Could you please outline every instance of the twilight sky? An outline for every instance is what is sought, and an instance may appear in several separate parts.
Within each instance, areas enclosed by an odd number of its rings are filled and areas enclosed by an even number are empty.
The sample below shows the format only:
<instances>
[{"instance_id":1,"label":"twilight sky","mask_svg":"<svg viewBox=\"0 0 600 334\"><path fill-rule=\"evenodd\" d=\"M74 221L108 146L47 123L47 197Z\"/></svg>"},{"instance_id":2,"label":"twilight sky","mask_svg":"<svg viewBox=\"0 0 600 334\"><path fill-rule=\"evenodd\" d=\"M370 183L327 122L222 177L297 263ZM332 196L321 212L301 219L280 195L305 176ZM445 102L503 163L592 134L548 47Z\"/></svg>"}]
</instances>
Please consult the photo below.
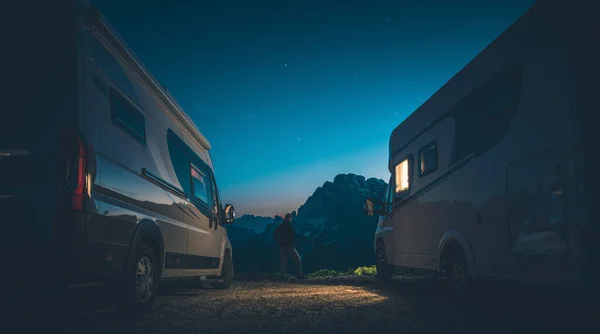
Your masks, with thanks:
<instances>
[{"instance_id":1,"label":"twilight sky","mask_svg":"<svg viewBox=\"0 0 600 334\"><path fill-rule=\"evenodd\" d=\"M340 173L354 173L387 180L387 144L392 130L533 4L533 0L274 0L173 0L168 2L155 0L96 0L95 2L130 47L153 73L171 92L211 143L216 176L223 202L235 204L237 215L248 213L269 216L297 209L316 188Z\"/></svg>"}]
</instances>

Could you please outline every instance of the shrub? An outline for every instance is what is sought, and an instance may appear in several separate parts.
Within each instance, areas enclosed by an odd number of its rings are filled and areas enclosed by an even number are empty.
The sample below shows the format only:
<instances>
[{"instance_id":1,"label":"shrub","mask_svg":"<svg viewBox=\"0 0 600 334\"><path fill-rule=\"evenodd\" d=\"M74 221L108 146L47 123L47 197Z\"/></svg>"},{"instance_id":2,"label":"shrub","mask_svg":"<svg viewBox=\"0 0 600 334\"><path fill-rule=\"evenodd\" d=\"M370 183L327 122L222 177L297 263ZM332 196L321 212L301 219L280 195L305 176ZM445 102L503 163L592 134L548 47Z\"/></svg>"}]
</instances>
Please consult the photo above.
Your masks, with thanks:
<instances>
[{"instance_id":1,"label":"shrub","mask_svg":"<svg viewBox=\"0 0 600 334\"><path fill-rule=\"evenodd\" d=\"M372 266L365 266L357 268L354 272L355 275L361 276L365 275L370 276L375 276L377 272L376 271L376 266L374 265Z\"/></svg>"},{"instance_id":2,"label":"shrub","mask_svg":"<svg viewBox=\"0 0 600 334\"><path fill-rule=\"evenodd\" d=\"M306 275L308 278L327 277L335 277L344 276L344 273L339 272L334 270L326 269L321 269Z\"/></svg>"}]
</instances>

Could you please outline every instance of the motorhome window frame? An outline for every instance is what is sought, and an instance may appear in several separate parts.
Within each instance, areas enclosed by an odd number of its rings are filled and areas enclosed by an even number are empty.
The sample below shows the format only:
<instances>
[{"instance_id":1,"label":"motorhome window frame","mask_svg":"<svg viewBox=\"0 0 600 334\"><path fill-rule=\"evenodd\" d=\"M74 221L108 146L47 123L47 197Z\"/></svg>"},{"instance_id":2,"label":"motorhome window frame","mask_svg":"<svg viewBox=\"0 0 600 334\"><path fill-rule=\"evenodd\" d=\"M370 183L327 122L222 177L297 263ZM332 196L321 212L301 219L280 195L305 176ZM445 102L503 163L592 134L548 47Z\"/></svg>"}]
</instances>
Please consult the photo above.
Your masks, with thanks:
<instances>
[{"instance_id":1,"label":"motorhome window frame","mask_svg":"<svg viewBox=\"0 0 600 334\"><path fill-rule=\"evenodd\" d=\"M195 196L194 191L194 183L193 179L192 170L201 173L205 178L205 182L210 182L210 174L201 168L197 167L192 161L189 164L190 170L189 168L190 182L190 199L193 204L197 206L199 210L206 214L211 212L210 203L206 202L199 198ZM212 192L208 183L204 185L209 188L206 189L207 199L209 201L211 200Z\"/></svg>"},{"instance_id":2,"label":"motorhome window frame","mask_svg":"<svg viewBox=\"0 0 600 334\"><path fill-rule=\"evenodd\" d=\"M394 180L394 184L393 195L394 201L398 201L403 199L407 197L410 193L412 189L412 184L414 179L413 175L414 165L414 158L413 154L407 154L400 158L398 163L394 164L393 176ZM408 179L409 185L407 189L400 192L396 192L396 186L397 182L396 177L396 167L405 161L407 161L408 169Z\"/></svg>"},{"instance_id":3,"label":"motorhome window frame","mask_svg":"<svg viewBox=\"0 0 600 334\"><path fill-rule=\"evenodd\" d=\"M109 87L109 103L110 107L111 121L113 125L120 129L129 136L144 146L147 146L146 125L146 118L143 112L141 112L135 104L130 101L128 97L117 88ZM136 115L141 117L144 133L140 134L132 128L121 119L117 115L114 106L115 101L117 103L122 103L130 111Z\"/></svg>"},{"instance_id":4,"label":"motorhome window frame","mask_svg":"<svg viewBox=\"0 0 600 334\"><path fill-rule=\"evenodd\" d=\"M386 209L384 213L387 214L385 215L390 214L393 210L394 202L395 188L395 184L394 180L395 176L394 177L395 173L391 175L390 176L386 190L386 194L385 194L382 202Z\"/></svg>"},{"instance_id":5,"label":"motorhome window frame","mask_svg":"<svg viewBox=\"0 0 600 334\"><path fill-rule=\"evenodd\" d=\"M438 145L436 140L433 140L426 144L421 147L418 152L419 174L419 178L420 178L424 177L438 170L439 164L439 154ZM430 170L424 172L421 170L422 156L423 153L432 148L432 146L435 146L435 167Z\"/></svg>"},{"instance_id":6,"label":"motorhome window frame","mask_svg":"<svg viewBox=\"0 0 600 334\"><path fill-rule=\"evenodd\" d=\"M508 71L513 70L517 71L521 82L516 101L512 108L511 112L516 113L516 109L518 108L523 92L523 84L524 73L522 61L518 60L513 60L506 65L487 76L470 90L470 91L452 105L445 111L412 137L407 140L404 140L402 145L395 149L393 149L390 143L390 156L394 156L399 153L404 151L423 135L442 122L449 118L454 117L455 109L467 100L472 98L474 92L492 83L497 81L502 74ZM392 140L396 131L399 131L402 124L399 124L392 132ZM488 119L492 122L486 122L485 126L496 120L496 116ZM418 112L423 106L423 104L413 112L413 114Z\"/></svg>"},{"instance_id":7,"label":"motorhome window frame","mask_svg":"<svg viewBox=\"0 0 600 334\"><path fill-rule=\"evenodd\" d=\"M216 199L216 203L214 203L210 206L210 211L212 216L213 215L214 217L213 209L215 205L216 204L218 213L218 217L217 224L223 226L224 216L224 211L218 188L214 174L215 173L211 173L210 175L211 185L211 190L212 200L215 201Z\"/></svg>"}]
</instances>

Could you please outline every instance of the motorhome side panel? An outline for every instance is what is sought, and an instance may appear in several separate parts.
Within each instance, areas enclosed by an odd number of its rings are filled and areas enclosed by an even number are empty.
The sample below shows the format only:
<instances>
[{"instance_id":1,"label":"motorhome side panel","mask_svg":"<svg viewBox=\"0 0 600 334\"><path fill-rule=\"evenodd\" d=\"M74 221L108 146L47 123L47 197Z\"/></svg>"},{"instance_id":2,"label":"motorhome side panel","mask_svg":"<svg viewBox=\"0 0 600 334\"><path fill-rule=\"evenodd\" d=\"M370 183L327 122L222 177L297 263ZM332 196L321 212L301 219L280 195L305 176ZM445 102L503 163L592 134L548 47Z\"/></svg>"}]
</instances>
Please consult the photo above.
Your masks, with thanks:
<instances>
[{"instance_id":1,"label":"motorhome side panel","mask_svg":"<svg viewBox=\"0 0 600 334\"><path fill-rule=\"evenodd\" d=\"M503 164L493 165L489 154L487 159L479 158L478 166L472 165L474 156L482 154L501 141L514 115L516 104L520 93L522 77L520 64L516 62L517 57L506 44L516 43L513 31L509 37L505 34L491 45L435 94L391 135L392 169L410 153L413 157L414 165L410 173L410 190L396 198L398 212L395 216L398 262L403 265L434 269L438 266L438 247L443 236L450 231L468 241L461 246L466 249L477 248L477 243L489 246L489 240L481 240L480 229L475 226L483 220L481 206L489 207L486 216L503 215L499 206L504 188ZM432 158L435 162L433 170L421 170L422 159L420 152L435 143ZM500 222L486 228L496 230L492 239L497 244L503 244L506 234L505 225ZM418 134L413 137L401 137L402 129L412 124L421 126L411 131ZM423 115L431 115L434 119L428 119Z\"/></svg>"},{"instance_id":2,"label":"motorhome side panel","mask_svg":"<svg viewBox=\"0 0 600 334\"><path fill-rule=\"evenodd\" d=\"M195 152L192 148L195 143L184 140L186 134L180 128L167 131L167 142L171 156L172 164L182 188L190 201L187 206L191 216L185 222L188 226L188 233L187 252L189 261L185 269L185 275L201 275L208 274L218 263L218 259L211 256L215 231L210 223L209 218L211 212L210 179L213 169L200 156L206 156L199 148Z\"/></svg>"},{"instance_id":3,"label":"motorhome side panel","mask_svg":"<svg viewBox=\"0 0 600 334\"><path fill-rule=\"evenodd\" d=\"M522 95L514 122L505 139L506 176L506 215L509 231L508 256L499 264L497 272L504 276L525 280L570 286L576 284L578 274L575 259L578 255L577 245L573 243L573 236L579 233L580 222L576 217L576 199L577 191L574 160L574 116L572 88L573 82L573 69L569 53L569 39L563 32L561 25L564 15L563 2L542 2L533 13L519 49L527 64L523 69L523 86Z\"/></svg>"},{"instance_id":4,"label":"motorhome side panel","mask_svg":"<svg viewBox=\"0 0 600 334\"><path fill-rule=\"evenodd\" d=\"M133 234L141 223L155 224L160 227L162 240L154 241L163 243L165 252L185 255L187 244L187 227L184 222L189 216L185 195L179 195L168 187L178 188L166 143L166 130L159 124L174 127L172 120L161 119L161 124L155 118L163 113L151 94L129 67L125 66L122 60L104 37L96 31L89 29L85 41L89 56L87 62L89 74L87 78L89 140L94 146L99 174L94 189L95 214L90 217L88 232L90 239L90 263L105 263L97 270L99 275L103 272L112 276L118 275L127 255ZM182 268L167 268L163 276L176 276L184 273ZM163 254L158 254L164 265L166 261Z\"/></svg>"},{"instance_id":5,"label":"motorhome side panel","mask_svg":"<svg viewBox=\"0 0 600 334\"><path fill-rule=\"evenodd\" d=\"M133 73L140 68L125 65L131 58L123 59L118 51L122 46L114 38L92 27L90 38L91 66L95 66L94 75L89 77L95 88L88 91L96 97L93 107L97 109L94 121L89 123L95 131L100 176L95 195L98 213L94 220L106 222L96 224L99 231L110 225L105 221L111 221L115 229L121 229L118 235L126 236L141 223L151 222L160 227L164 244L164 278L190 274L210 274L219 266L219 240L214 240L216 231L209 219L210 211L201 209L194 199L192 176L194 166L203 170L207 176L212 176L212 163L207 152L169 111L163 101L148 89L148 84L142 83L143 73ZM98 258L106 256L107 250L103 246L97 253ZM119 242L125 250L125 239L110 241L111 246ZM210 194L210 184L206 182L206 193Z\"/></svg>"},{"instance_id":6,"label":"motorhome side panel","mask_svg":"<svg viewBox=\"0 0 600 334\"><path fill-rule=\"evenodd\" d=\"M561 212L550 212L547 206L535 206L560 202L562 197L552 193L573 179L568 168L559 169L571 161L571 113L569 96L561 92L569 87L568 74L569 68L560 50L562 46L559 38L548 32L552 15L528 15L512 27L477 57L416 112L435 114L431 109L447 106L447 116L435 121L433 126L392 157L392 168L408 154L417 155L419 149L437 139L439 171L420 177L418 167L413 167L410 193L402 196L400 206L395 214L397 249L396 264L435 269L440 238L449 230L455 230L464 236L473 252L475 269L478 273L543 279L539 272L556 274L559 269L566 269L571 263L567 255L566 236L567 229ZM527 217L535 212L552 216L552 220L529 224ZM540 233L550 238L525 245L521 242L535 233ZM526 193L540 203L518 202ZM424 120L423 127L434 120ZM529 204L516 208L510 205ZM546 189L535 187L541 183ZM548 255L540 260L539 254ZM542 155L549 150L555 153ZM509 168L519 163L519 168ZM556 169L561 171L557 178Z\"/></svg>"}]
</instances>

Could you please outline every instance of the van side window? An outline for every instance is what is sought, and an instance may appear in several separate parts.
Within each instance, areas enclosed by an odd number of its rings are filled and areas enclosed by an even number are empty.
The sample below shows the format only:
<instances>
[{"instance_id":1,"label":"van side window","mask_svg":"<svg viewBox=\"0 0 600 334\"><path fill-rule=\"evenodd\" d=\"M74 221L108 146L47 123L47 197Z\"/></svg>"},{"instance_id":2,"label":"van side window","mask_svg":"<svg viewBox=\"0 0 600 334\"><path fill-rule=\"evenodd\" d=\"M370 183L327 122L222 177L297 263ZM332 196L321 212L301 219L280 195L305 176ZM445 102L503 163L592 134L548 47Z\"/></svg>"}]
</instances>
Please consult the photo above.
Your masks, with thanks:
<instances>
[{"instance_id":1,"label":"van side window","mask_svg":"<svg viewBox=\"0 0 600 334\"><path fill-rule=\"evenodd\" d=\"M393 176L390 176L389 182L387 188L386 186L386 191L383 202L383 206L382 210L387 213L388 213L392 210L393 206L393 196L394 180Z\"/></svg>"},{"instance_id":2,"label":"van side window","mask_svg":"<svg viewBox=\"0 0 600 334\"><path fill-rule=\"evenodd\" d=\"M213 200L212 211L213 215L216 216L218 222L220 223L221 221L221 212L222 210L220 201L215 181L213 177L211 184Z\"/></svg>"},{"instance_id":3,"label":"van side window","mask_svg":"<svg viewBox=\"0 0 600 334\"><path fill-rule=\"evenodd\" d=\"M410 164L411 160L409 155L408 157L406 157L399 163L395 167L395 194L398 195L407 193L409 191L410 187L411 180L410 175L410 171L411 167Z\"/></svg>"},{"instance_id":4,"label":"van side window","mask_svg":"<svg viewBox=\"0 0 600 334\"><path fill-rule=\"evenodd\" d=\"M520 64L515 63L499 71L454 105L447 114L455 120L455 135L452 153L449 162L449 166L455 165L472 154L476 157L482 154L502 141L509 128L516 113L519 104L523 82L523 77Z\"/></svg>"},{"instance_id":5,"label":"van side window","mask_svg":"<svg viewBox=\"0 0 600 334\"><path fill-rule=\"evenodd\" d=\"M130 136L139 142L143 145L146 145L145 119L142 113L139 111L119 93L113 89L110 89L110 97L111 117L113 124L114 124Z\"/></svg>"},{"instance_id":6,"label":"van side window","mask_svg":"<svg viewBox=\"0 0 600 334\"><path fill-rule=\"evenodd\" d=\"M208 180L207 176L203 173L197 168L192 165L191 168L191 172L192 192L193 200L197 202L201 202L201 204L208 205L209 201L209 189Z\"/></svg>"},{"instance_id":7,"label":"van side window","mask_svg":"<svg viewBox=\"0 0 600 334\"><path fill-rule=\"evenodd\" d=\"M422 177L433 172L437 170L438 164L438 160L437 143L434 141L422 147L419 151L419 173L420 177Z\"/></svg>"}]
</instances>

